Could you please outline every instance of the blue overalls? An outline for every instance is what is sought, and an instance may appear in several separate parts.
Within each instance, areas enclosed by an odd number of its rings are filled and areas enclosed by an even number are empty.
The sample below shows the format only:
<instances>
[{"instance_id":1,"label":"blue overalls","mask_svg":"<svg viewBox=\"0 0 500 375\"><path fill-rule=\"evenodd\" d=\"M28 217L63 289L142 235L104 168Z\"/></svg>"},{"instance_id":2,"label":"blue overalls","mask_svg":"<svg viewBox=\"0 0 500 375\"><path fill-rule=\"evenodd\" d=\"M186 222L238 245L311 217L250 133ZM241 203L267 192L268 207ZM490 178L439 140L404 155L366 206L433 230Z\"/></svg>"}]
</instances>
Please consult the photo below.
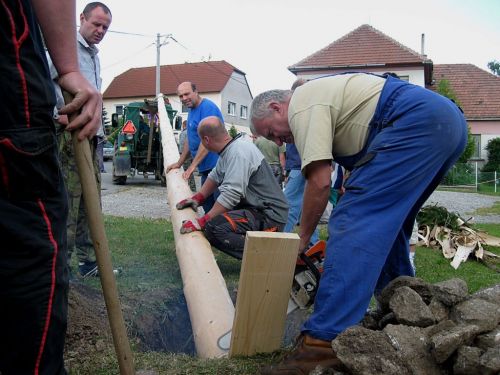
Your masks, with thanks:
<instances>
[{"instance_id":1,"label":"blue overalls","mask_svg":"<svg viewBox=\"0 0 500 375\"><path fill-rule=\"evenodd\" d=\"M314 312L302 327L303 332L321 340L333 340L339 333L361 321L373 294L377 295L393 279L402 275L414 275L408 256L410 238L414 221L419 210L464 150L467 138L467 127L465 119L459 108L450 100L438 94L389 76L383 89L370 125L369 135L364 149L356 155L348 157L335 157L335 161L352 172L345 186L346 192L331 215L328 226L329 234L324 270L316 298Z\"/></svg>"}]
</instances>

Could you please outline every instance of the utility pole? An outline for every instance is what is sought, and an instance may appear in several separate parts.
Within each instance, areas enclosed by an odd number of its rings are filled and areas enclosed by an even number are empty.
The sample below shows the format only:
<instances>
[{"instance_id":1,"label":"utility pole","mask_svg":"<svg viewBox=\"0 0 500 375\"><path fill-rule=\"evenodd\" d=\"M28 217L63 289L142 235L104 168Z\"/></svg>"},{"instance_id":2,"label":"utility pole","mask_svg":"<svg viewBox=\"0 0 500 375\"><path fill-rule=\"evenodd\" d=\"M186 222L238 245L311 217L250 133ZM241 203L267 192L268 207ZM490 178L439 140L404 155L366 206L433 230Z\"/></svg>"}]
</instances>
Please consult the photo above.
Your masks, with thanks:
<instances>
[{"instance_id":1,"label":"utility pole","mask_svg":"<svg viewBox=\"0 0 500 375\"><path fill-rule=\"evenodd\" d=\"M172 38L172 34L160 35L160 33L157 33L156 42L157 55L156 68L156 95L157 97L161 90L160 87L160 50L161 46L168 44L168 38ZM165 37L164 41L160 42L160 37Z\"/></svg>"},{"instance_id":2,"label":"utility pole","mask_svg":"<svg viewBox=\"0 0 500 375\"><path fill-rule=\"evenodd\" d=\"M160 35L161 34L157 33L156 45L157 51L156 71L156 91L155 89L156 96L158 96L160 92L160 46L161 48L160 39Z\"/></svg>"}]
</instances>

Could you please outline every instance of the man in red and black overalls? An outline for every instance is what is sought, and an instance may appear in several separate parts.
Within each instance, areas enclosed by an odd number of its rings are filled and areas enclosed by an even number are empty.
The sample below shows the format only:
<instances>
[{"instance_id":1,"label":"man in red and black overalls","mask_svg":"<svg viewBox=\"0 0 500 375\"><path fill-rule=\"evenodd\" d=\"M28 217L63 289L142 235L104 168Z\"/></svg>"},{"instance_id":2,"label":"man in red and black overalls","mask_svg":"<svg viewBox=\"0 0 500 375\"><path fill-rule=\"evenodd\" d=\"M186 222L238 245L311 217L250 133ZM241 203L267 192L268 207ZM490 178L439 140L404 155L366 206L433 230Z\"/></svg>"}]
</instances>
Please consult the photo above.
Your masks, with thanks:
<instances>
[{"instance_id":1,"label":"man in red and black overalls","mask_svg":"<svg viewBox=\"0 0 500 375\"><path fill-rule=\"evenodd\" d=\"M60 112L68 113L82 108L82 113L68 125L68 131L81 127L81 138L95 135L100 118L101 104L98 92L90 86L80 73L76 56L75 25L75 1L55 0L0 0L0 113L2 117L0 123L0 237L2 242L0 248L0 373L4 375L37 374L64 375L63 351L66 326L68 283L66 257L66 233L67 199L58 164L54 125L52 117L55 100L38 23L43 31L48 48L60 73L62 87L77 97L71 105Z\"/></svg>"}]
</instances>

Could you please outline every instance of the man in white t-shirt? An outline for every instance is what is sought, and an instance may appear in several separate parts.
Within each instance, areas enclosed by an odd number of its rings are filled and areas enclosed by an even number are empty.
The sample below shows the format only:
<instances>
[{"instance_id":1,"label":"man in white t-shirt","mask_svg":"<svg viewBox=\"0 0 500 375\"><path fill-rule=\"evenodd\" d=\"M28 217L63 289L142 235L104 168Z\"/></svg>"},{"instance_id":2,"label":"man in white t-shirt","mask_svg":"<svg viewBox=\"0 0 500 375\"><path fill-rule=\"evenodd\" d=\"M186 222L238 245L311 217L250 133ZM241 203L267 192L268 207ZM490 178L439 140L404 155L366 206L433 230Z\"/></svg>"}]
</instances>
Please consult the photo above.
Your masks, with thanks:
<instances>
[{"instance_id":1,"label":"man in white t-shirt","mask_svg":"<svg viewBox=\"0 0 500 375\"><path fill-rule=\"evenodd\" d=\"M350 73L325 77L309 81L295 90L271 90L258 95L252 103L251 116L253 132L277 143L295 143L301 157L301 168L306 180L300 229L300 252L305 249L327 203L330 191L332 160L352 172L345 184L345 193L330 217L328 242L324 270L316 297L314 312L304 324L296 348L281 364L262 369L262 374L306 373L318 366L342 369L342 364L331 348L331 341L345 330L361 321L373 294L377 296L390 281L401 275L414 275L408 256L408 247L414 221L419 209L462 153L467 139L467 126L461 110L450 100L438 94L396 78L363 73Z\"/></svg>"}]
</instances>

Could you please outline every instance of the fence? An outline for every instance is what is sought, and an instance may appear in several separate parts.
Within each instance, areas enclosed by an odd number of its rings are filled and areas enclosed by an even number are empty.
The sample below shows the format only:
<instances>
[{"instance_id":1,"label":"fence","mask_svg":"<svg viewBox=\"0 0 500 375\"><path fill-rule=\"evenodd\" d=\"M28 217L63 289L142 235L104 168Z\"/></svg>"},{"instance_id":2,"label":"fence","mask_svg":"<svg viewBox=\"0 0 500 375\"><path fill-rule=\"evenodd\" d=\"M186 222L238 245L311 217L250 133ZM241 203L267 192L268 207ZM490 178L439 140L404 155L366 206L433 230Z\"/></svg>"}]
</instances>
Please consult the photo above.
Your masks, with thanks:
<instances>
[{"instance_id":1,"label":"fence","mask_svg":"<svg viewBox=\"0 0 500 375\"><path fill-rule=\"evenodd\" d=\"M492 172L481 172L479 167L478 162L469 162L471 163L459 164L457 163L448 173L443 180L441 184L442 187L448 187L466 189L474 191L500 193L500 173L496 171Z\"/></svg>"}]
</instances>

